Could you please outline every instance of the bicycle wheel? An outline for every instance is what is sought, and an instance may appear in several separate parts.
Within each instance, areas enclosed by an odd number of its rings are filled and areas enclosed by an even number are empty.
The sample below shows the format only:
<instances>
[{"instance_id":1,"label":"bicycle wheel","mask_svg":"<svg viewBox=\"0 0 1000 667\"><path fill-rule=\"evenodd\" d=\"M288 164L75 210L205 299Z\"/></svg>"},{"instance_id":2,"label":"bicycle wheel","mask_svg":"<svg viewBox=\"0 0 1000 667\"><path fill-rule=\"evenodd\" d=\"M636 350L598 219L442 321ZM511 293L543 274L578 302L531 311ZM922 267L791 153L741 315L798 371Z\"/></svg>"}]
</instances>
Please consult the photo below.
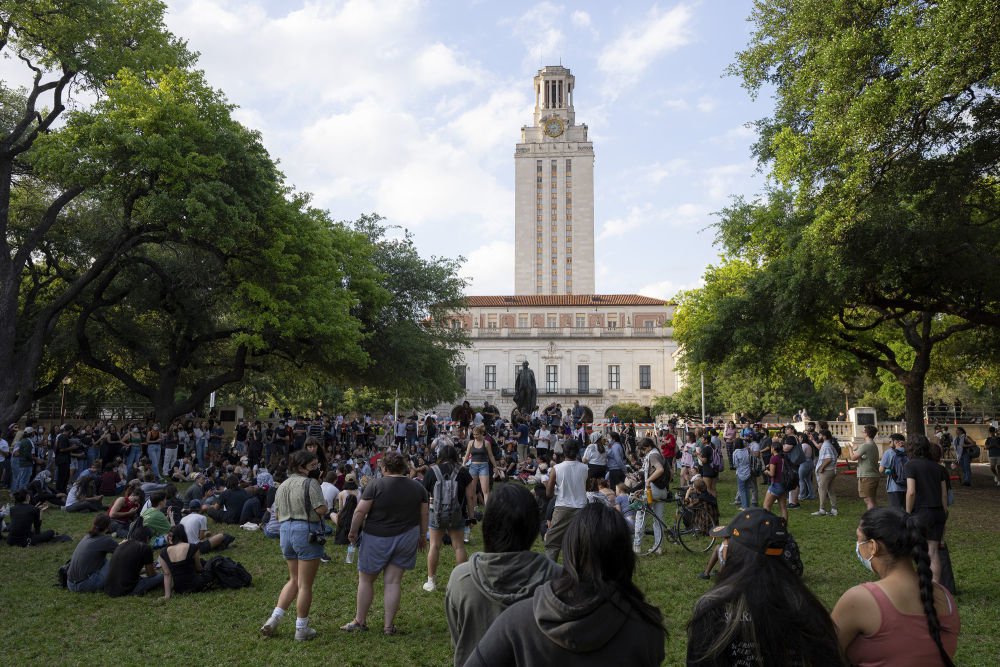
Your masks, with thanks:
<instances>
[{"instance_id":1,"label":"bicycle wheel","mask_svg":"<svg viewBox=\"0 0 1000 667\"><path fill-rule=\"evenodd\" d=\"M714 525L705 513L697 512L698 516L690 516L686 522L684 512L679 512L675 524L675 530L680 543L688 551L694 553L706 552L712 548L715 543L715 539L710 533Z\"/></svg>"},{"instance_id":2,"label":"bicycle wheel","mask_svg":"<svg viewBox=\"0 0 1000 667\"><path fill-rule=\"evenodd\" d=\"M633 545L638 555L648 555L659 549L663 540L663 526L656 518L651 509L644 508L637 511L635 517L636 526L639 533L639 543L637 548L635 548L635 541L633 536Z\"/></svg>"}]
</instances>

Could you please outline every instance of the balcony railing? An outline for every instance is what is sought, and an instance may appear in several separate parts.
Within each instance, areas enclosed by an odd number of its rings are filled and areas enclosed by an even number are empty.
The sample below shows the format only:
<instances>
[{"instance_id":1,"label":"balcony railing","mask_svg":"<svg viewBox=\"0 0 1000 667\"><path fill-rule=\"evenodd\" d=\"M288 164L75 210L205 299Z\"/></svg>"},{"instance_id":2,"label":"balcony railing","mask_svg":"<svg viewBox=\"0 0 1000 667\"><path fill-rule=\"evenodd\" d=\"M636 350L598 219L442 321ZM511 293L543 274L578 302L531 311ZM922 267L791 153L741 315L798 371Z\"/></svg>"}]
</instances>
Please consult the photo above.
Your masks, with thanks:
<instances>
[{"instance_id":1,"label":"balcony railing","mask_svg":"<svg viewBox=\"0 0 1000 667\"><path fill-rule=\"evenodd\" d=\"M671 338L673 334L673 327L626 327L612 328L596 327L475 327L465 330L471 338L552 338L556 337L591 338L609 337L658 338Z\"/></svg>"},{"instance_id":2,"label":"balcony railing","mask_svg":"<svg viewBox=\"0 0 1000 667\"><path fill-rule=\"evenodd\" d=\"M567 388L551 389L542 387L538 389L538 396L602 396L604 391L602 388ZM506 397L513 397L515 392L514 388L503 388L501 391L501 396Z\"/></svg>"}]
</instances>

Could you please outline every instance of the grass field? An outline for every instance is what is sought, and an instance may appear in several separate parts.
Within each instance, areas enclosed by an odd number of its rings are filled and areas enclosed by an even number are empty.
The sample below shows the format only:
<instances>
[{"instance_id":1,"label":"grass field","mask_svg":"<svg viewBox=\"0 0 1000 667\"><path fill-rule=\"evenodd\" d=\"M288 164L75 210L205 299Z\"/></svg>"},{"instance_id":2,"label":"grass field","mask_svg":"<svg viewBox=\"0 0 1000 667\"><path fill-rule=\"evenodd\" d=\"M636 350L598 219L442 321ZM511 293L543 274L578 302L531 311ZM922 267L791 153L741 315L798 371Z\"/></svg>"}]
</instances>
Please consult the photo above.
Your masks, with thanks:
<instances>
[{"instance_id":1,"label":"grass field","mask_svg":"<svg viewBox=\"0 0 1000 667\"><path fill-rule=\"evenodd\" d=\"M235 528L238 540L226 554L243 563L255 577L252 588L176 597L166 602L160 597L112 599L100 594L72 594L54 586L56 568L71 555L75 543L51 544L25 549L0 546L0 638L5 664L108 665L208 663L214 665L248 664L413 665L446 665L451 663L449 636L443 610L443 586L431 595L420 590L426 574L425 558L404 578L402 608L396 622L405 634L388 638L378 631L349 635L337 629L353 617L357 574L352 565L344 564L345 548L327 544L334 561L320 567L311 618L320 635L310 643L293 642L294 621L286 619L276 637L264 640L256 632L272 608L287 574L276 541ZM946 534L960 591L958 601L963 624L956 665L1000 665L1000 633L995 632L1000 599L1000 580L996 573L1000 556L999 493L984 467L977 467L974 489L959 487ZM790 528L799 543L805 565L805 581L829 608L844 590L870 577L854 556L855 528L863 506L854 493L854 478L841 475L835 484L841 507L839 517L810 517L815 501L791 512ZM712 584L696 578L706 557L687 553L678 546L668 545L664 555L641 559L637 583L664 612L669 629L666 665L683 665L685 652L685 627L694 603ZM68 515L53 509L44 515L44 525L79 539L89 526L93 515ZM732 515L733 473L726 472L720 485L724 520ZM450 549L444 549L438 581L446 581L455 561ZM382 626L381 593L378 589L369 622L374 629ZM472 550L482 544L475 532Z\"/></svg>"}]
</instances>

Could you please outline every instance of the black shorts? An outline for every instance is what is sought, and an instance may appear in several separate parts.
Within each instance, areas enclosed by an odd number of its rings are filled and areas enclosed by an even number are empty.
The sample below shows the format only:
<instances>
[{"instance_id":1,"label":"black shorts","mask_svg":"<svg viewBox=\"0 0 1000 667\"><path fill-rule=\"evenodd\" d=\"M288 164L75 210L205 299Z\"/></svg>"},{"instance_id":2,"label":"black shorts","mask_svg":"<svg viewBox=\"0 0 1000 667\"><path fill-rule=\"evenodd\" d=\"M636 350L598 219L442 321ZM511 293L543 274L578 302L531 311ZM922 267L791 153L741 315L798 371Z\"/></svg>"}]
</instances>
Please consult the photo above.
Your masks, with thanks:
<instances>
[{"instance_id":1,"label":"black shorts","mask_svg":"<svg viewBox=\"0 0 1000 667\"><path fill-rule=\"evenodd\" d=\"M927 540L940 542L942 540L947 516L946 511L942 508L923 508L915 510L914 514L925 530Z\"/></svg>"}]
</instances>

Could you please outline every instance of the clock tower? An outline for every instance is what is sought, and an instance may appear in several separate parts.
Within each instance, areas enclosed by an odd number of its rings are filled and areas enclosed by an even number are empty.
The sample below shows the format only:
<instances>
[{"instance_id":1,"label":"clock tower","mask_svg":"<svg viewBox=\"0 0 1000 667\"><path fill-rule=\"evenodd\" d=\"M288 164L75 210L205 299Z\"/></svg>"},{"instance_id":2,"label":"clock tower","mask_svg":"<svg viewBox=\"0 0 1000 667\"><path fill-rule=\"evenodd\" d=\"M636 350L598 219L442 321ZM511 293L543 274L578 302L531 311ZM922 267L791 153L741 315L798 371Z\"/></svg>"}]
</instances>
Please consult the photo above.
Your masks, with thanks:
<instances>
[{"instance_id":1,"label":"clock tower","mask_svg":"<svg viewBox=\"0 0 1000 667\"><path fill-rule=\"evenodd\" d=\"M574 111L575 77L563 66L545 66L534 77L535 104L533 125L521 128L521 142L516 145L515 158L515 295L534 295L594 294L595 290L594 243L593 144L587 139L587 125L577 125Z\"/></svg>"}]
</instances>

